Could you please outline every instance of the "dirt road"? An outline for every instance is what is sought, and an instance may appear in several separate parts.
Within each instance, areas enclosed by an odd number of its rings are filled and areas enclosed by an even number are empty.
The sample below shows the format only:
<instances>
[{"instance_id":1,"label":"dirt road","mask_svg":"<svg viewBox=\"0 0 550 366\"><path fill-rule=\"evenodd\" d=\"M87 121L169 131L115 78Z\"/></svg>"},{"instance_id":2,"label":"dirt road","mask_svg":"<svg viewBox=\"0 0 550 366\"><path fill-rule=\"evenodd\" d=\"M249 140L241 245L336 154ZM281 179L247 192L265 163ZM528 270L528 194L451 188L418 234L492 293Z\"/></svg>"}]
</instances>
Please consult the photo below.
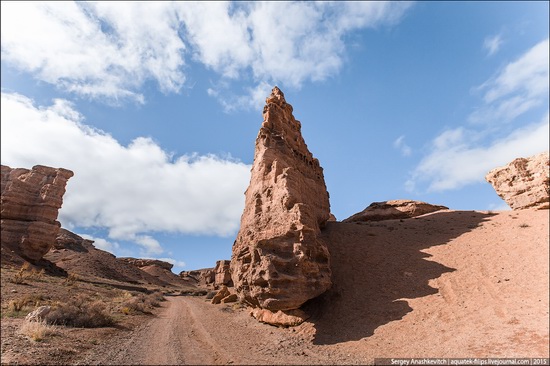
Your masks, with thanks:
<instances>
[{"instance_id":1,"label":"dirt road","mask_svg":"<svg viewBox=\"0 0 550 366\"><path fill-rule=\"evenodd\" d=\"M310 337L306 334L301 334L294 329L281 329L261 324L250 317L246 310L234 304L211 305L201 297L168 297L158 314L128 333L124 332L125 338L113 337L102 344L100 352L95 351L85 356L78 364L112 365L117 364L171 365L194 364L240 364L313 363L320 363L324 361L307 350L313 347Z\"/></svg>"},{"instance_id":2,"label":"dirt road","mask_svg":"<svg viewBox=\"0 0 550 366\"><path fill-rule=\"evenodd\" d=\"M113 339L108 343L104 345L104 352L95 359L93 355L83 363L96 364L145 364L149 365L158 364L168 365L173 364L226 364L231 362L223 354L210 335L196 318L197 299L185 297L167 297L168 301L163 304L163 308L156 317L152 317L150 321L133 330L128 339Z\"/></svg>"}]
</instances>

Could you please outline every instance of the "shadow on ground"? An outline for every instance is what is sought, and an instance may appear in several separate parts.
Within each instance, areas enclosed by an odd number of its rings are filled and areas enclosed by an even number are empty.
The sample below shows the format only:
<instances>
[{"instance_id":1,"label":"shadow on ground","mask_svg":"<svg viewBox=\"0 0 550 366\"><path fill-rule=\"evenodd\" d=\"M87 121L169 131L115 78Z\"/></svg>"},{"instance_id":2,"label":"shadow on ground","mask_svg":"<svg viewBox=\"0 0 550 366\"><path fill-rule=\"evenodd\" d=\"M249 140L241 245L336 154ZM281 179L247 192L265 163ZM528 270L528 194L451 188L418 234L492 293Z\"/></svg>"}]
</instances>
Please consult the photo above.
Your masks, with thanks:
<instances>
[{"instance_id":1,"label":"shadow on ground","mask_svg":"<svg viewBox=\"0 0 550 366\"><path fill-rule=\"evenodd\" d=\"M453 239L475 228L491 215L472 211L444 211L411 219L356 223L346 223L334 222L328 224L323 233L330 251L333 285L325 294L304 304L303 309L310 315L316 329L314 344L331 344L362 339L371 336L378 327L400 319L413 310L405 299L416 298L434 294L439 291L429 285L429 281L455 269L430 260L430 255L421 251L434 246L447 244Z\"/></svg>"}]
</instances>

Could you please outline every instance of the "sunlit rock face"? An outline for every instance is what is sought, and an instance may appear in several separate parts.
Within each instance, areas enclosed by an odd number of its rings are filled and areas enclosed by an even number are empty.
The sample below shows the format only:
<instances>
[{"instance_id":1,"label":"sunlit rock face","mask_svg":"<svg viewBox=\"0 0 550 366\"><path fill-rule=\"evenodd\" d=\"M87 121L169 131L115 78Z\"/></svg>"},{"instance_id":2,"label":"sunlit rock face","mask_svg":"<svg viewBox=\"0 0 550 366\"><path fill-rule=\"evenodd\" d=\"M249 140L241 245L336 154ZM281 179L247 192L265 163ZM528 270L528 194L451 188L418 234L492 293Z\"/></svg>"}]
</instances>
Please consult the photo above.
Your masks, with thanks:
<instances>
[{"instance_id":1,"label":"sunlit rock face","mask_svg":"<svg viewBox=\"0 0 550 366\"><path fill-rule=\"evenodd\" d=\"M448 207L439 205L435 205L420 201L408 200L389 200L391 201L374 202L362 211L342 221L346 223L353 222L374 221L378 221L410 218L442 210L448 209Z\"/></svg>"},{"instance_id":2,"label":"sunlit rock face","mask_svg":"<svg viewBox=\"0 0 550 366\"><path fill-rule=\"evenodd\" d=\"M283 94L276 86L266 101L263 113L264 120L257 136L250 184L245 194L245 208L241 218L241 227L233 247L231 270L234 285L241 299L253 306L275 311L297 309L306 301L325 292L331 285L331 274L327 247L320 238L321 229L330 217L330 203L321 166L308 149L301 134L301 123L294 118L292 106L286 102Z\"/></svg>"},{"instance_id":3,"label":"sunlit rock face","mask_svg":"<svg viewBox=\"0 0 550 366\"><path fill-rule=\"evenodd\" d=\"M492 185L496 192L513 210L526 209L549 209L550 183L549 153L547 151L527 158L517 158L505 166L496 168L490 171L485 178Z\"/></svg>"},{"instance_id":4,"label":"sunlit rock face","mask_svg":"<svg viewBox=\"0 0 550 366\"><path fill-rule=\"evenodd\" d=\"M40 260L50 249L54 244L61 225L57 220L58 212L62 205L63 197L68 179L73 176L73 172L69 170L60 168L58 169L39 165L35 166L30 170L21 168L12 168L2 165L1 170L1 243L3 247L32 262Z\"/></svg>"}]
</instances>

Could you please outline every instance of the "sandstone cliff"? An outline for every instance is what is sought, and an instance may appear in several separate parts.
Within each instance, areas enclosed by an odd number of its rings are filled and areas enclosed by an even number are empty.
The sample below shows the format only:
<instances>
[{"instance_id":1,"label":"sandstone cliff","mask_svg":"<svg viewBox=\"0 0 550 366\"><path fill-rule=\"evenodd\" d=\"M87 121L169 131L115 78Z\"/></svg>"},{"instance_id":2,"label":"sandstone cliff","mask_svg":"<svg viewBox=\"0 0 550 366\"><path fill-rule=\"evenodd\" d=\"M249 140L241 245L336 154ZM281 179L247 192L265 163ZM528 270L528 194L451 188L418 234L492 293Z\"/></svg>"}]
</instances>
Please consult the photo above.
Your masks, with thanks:
<instances>
[{"instance_id":1,"label":"sandstone cliff","mask_svg":"<svg viewBox=\"0 0 550 366\"><path fill-rule=\"evenodd\" d=\"M245 191L245 208L241 218L241 227L233 247L231 269L233 281L240 298L251 305L274 311L299 308L304 302L325 292L331 286L329 256L326 246L319 237L321 228L330 217L329 197L324 180L323 169L308 149L301 134L301 123L294 118L292 106L286 102L283 94L276 86L266 101L263 113L264 120L256 140L254 160L249 188Z\"/></svg>"},{"instance_id":2,"label":"sandstone cliff","mask_svg":"<svg viewBox=\"0 0 550 366\"><path fill-rule=\"evenodd\" d=\"M32 262L40 260L54 244L56 236L60 228L60 224L57 220L58 211L61 207L66 185L69 178L73 176L73 172L61 168L57 169L40 165L34 166L31 170L20 168L13 169L7 166L1 165L1 246Z\"/></svg>"},{"instance_id":3,"label":"sandstone cliff","mask_svg":"<svg viewBox=\"0 0 550 366\"><path fill-rule=\"evenodd\" d=\"M531 208L536 209L549 209L550 184L549 153L547 151L527 158L518 158L503 167L499 167L492 170L487 174L485 178L493 187L498 195L514 210Z\"/></svg>"}]
</instances>

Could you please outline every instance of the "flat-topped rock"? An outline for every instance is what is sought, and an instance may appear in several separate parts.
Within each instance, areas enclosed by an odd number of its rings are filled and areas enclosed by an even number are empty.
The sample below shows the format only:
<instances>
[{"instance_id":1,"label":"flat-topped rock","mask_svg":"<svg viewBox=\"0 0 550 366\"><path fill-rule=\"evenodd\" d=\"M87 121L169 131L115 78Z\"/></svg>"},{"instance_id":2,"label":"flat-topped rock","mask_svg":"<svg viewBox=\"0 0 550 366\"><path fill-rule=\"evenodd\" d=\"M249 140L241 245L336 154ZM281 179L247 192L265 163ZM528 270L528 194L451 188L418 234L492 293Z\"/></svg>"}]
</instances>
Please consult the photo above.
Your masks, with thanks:
<instances>
[{"instance_id":1,"label":"flat-topped rock","mask_svg":"<svg viewBox=\"0 0 550 366\"><path fill-rule=\"evenodd\" d=\"M54 245L56 236L60 228L60 224L57 220L58 212L62 205L63 197L68 179L73 176L73 171L61 168L53 168L39 165L35 166L30 170L21 168L11 168L2 164L1 172L1 242L3 247L32 262L40 260L49 250Z\"/></svg>"},{"instance_id":2,"label":"flat-topped rock","mask_svg":"<svg viewBox=\"0 0 550 366\"><path fill-rule=\"evenodd\" d=\"M375 202L371 204L361 212L357 213L342 221L343 222L379 221L386 220L411 218L429 213L448 209L448 207L437 205L433 205L422 201L406 200L391 200L389 201Z\"/></svg>"},{"instance_id":3,"label":"flat-topped rock","mask_svg":"<svg viewBox=\"0 0 550 366\"><path fill-rule=\"evenodd\" d=\"M131 264L139 268L147 267L152 266L156 266L165 269L169 271L173 268L173 264L164 261L152 259L139 259L128 257L122 257L117 259L120 261L123 261L127 263Z\"/></svg>"}]
</instances>

